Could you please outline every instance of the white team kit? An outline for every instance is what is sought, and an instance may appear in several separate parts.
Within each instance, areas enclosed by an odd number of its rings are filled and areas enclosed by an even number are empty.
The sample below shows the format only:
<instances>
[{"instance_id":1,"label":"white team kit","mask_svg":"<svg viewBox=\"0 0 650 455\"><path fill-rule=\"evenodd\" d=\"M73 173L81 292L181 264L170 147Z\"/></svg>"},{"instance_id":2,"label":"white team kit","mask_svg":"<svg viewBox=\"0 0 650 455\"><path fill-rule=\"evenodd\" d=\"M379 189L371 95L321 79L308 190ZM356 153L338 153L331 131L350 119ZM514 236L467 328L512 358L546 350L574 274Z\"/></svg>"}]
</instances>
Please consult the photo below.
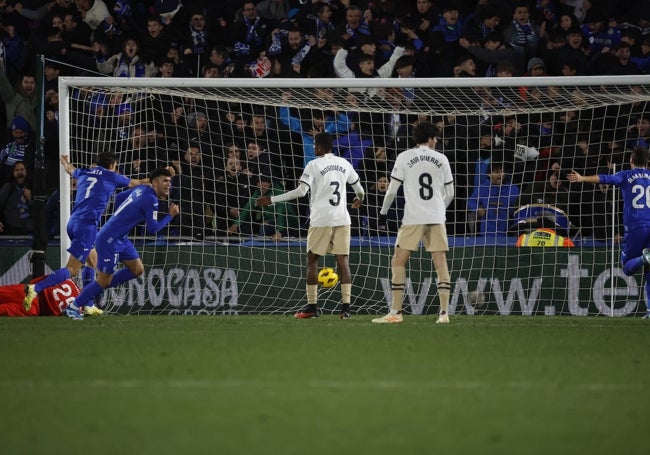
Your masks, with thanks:
<instances>
[{"instance_id":1,"label":"white team kit","mask_svg":"<svg viewBox=\"0 0 650 455\"><path fill-rule=\"evenodd\" d=\"M391 179L395 179L403 184L405 201L404 215L402 221L402 225L427 224L444 224L446 220L446 209L449 202L444 200L445 193L444 189L449 186L453 187L453 178L449 161L445 155L425 145L417 147L404 151L397 156L391 175Z\"/></svg>"},{"instance_id":2,"label":"white team kit","mask_svg":"<svg viewBox=\"0 0 650 455\"><path fill-rule=\"evenodd\" d=\"M347 184L353 185L359 181L359 176L349 161L330 153L328 153L308 162L299 181L309 186L310 192L310 227L322 227L350 225L351 220L347 207Z\"/></svg>"}]
</instances>

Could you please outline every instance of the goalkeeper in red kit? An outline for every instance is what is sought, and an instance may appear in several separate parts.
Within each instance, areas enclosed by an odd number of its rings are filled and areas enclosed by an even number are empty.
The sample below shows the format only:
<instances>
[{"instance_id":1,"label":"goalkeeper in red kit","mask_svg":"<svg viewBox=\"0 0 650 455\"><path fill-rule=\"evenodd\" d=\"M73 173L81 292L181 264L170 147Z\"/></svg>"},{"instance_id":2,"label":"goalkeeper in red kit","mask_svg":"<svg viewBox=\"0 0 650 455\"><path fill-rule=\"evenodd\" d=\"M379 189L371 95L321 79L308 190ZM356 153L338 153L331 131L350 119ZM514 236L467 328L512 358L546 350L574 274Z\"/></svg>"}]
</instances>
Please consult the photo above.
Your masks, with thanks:
<instances>
[{"instance_id":1,"label":"goalkeeper in red kit","mask_svg":"<svg viewBox=\"0 0 650 455\"><path fill-rule=\"evenodd\" d=\"M23 309L23 301L25 296L23 284L16 284L0 286L0 317L4 316L9 317L42 316L59 316L71 301L81 292L72 279L66 279L60 283L45 289L35 297L29 310ZM40 279L33 280L33 283L41 280Z\"/></svg>"}]
</instances>

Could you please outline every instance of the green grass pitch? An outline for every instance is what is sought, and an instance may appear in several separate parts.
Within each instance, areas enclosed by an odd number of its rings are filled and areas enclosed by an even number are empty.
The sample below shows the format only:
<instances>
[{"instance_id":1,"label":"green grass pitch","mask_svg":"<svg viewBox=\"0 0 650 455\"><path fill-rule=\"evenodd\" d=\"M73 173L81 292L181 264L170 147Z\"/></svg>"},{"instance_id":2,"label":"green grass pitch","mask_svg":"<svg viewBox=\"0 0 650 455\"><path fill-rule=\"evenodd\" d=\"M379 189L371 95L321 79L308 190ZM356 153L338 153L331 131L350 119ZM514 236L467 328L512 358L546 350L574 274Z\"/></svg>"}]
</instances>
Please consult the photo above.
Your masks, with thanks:
<instances>
[{"instance_id":1,"label":"green grass pitch","mask_svg":"<svg viewBox=\"0 0 650 455\"><path fill-rule=\"evenodd\" d=\"M648 419L650 415L650 322L636 318L456 316L448 326L436 325L429 316L407 316L403 325L374 325L366 315L342 321L330 315L309 321L280 316L197 317L111 316L78 322L62 318L0 319L0 452L4 454L277 454L281 455L354 454L648 454Z\"/></svg>"}]
</instances>

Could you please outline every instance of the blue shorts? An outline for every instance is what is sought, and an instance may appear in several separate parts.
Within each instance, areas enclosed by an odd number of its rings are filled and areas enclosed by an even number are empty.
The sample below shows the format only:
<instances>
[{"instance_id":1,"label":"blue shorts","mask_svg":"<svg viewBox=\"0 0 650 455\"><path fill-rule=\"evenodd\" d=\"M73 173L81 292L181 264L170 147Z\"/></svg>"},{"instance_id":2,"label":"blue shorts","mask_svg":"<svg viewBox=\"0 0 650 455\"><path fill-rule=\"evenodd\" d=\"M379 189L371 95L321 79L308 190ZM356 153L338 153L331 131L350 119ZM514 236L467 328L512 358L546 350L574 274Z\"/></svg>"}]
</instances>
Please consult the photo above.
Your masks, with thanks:
<instances>
[{"instance_id":1,"label":"blue shorts","mask_svg":"<svg viewBox=\"0 0 650 455\"><path fill-rule=\"evenodd\" d=\"M131 241L126 238L117 239L113 239L111 243L106 242L103 238L97 238L96 247L98 257L97 262L97 269L101 272L113 275L118 263L129 260L139 259L139 255Z\"/></svg>"},{"instance_id":2,"label":"blue shorts","mask_svg":"<svg viewBox=\"0 0 650 455\"><path fill-rule=\"evenodd\" d=\"M71 241L70 247L67 250L71 256L79 260L82 264L85 263L91 250L94 246L98 229L97 225L92 223L74 222L71 220L67 225L67 234Z\"/></svg>"},{"instance_id":3,"label":"blue shorts","mask_svg":"<svg viewBox=\"0 0 650 455\"><path fill-rule=\"evenodd\" d=\"M627 227L622 244L621 259L621 263L624 264L631 259L640 257L644 248L650 247L650 226L636 226L633 230L633 232L628 232Z\"/></svg>"}]
</instances>

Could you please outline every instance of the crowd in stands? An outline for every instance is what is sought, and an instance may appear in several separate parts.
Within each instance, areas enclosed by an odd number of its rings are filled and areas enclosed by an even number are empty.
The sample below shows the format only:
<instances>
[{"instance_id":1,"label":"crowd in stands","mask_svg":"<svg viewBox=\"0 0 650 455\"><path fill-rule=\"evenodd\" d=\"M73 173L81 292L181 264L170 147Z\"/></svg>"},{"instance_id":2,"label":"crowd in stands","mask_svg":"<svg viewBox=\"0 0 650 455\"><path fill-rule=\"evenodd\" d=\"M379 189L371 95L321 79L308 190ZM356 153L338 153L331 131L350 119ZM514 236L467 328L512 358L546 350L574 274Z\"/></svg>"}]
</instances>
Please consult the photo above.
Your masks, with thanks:
<instances>
[{"instance_id":1,"label":"crowd in stands","mask_svg":"<svg viewBox=\"0 0 650 455\"><path fill-rule=\"evenodd\" d=\"M68 75L127 77L263 78L267 77L300 78L320 77L373 78L632 75L650 73L650 0L559 0L135 0L0 0L0 94L5 108L0 110L0 123L6 127L0 143L0 233L30 234L34 226L28 221L31 196L29 188L37 136L43 131L47 194L58 194L58 77ZM396 153L411 145L410 130L419 117L313 109L308 111L287 107L259 109L198 100L160 99L155 121L139 122L142 105L137 99L89 99L80 91L74 100L81 115L93 114L92 133L77 135L95 141L75 144L82 149L109 147L121 155L122 171L131 178L141 178L161 163L176 167L173 199L192 193L192 207L183 207L175 230L182 235L262 234L277 238L298 233L303 225L301 208L287 205L257 212L251 198L293 187L304 165L313 158L313 134L324 131L335 135L335 149L359 170L369 201L356 223L356 234L371 231L395 234L400 216L400 201L386 218L377 215ZM650 112L644 103L595 111L536 116L510 116L468 120L451 116L431 118L441 129L439 148L451 159L459 192L450 212L451 234L508 234L514 208L526 203L549 203L571 214L571 205L581 208L570 220L585 235L606 238L606 191L568 185L563 174L573 167L586 174L626 162L625 151L650 142ZM396 108L412 102L416 94L412 89L349 89L352 96L377 99ZM35 56L47 58L43 75L45 112L40 119ZM316 90L314 100L326 100L333 94ZM521 88L522 100L537 96Z\"/></svg>"}]
</instances>

